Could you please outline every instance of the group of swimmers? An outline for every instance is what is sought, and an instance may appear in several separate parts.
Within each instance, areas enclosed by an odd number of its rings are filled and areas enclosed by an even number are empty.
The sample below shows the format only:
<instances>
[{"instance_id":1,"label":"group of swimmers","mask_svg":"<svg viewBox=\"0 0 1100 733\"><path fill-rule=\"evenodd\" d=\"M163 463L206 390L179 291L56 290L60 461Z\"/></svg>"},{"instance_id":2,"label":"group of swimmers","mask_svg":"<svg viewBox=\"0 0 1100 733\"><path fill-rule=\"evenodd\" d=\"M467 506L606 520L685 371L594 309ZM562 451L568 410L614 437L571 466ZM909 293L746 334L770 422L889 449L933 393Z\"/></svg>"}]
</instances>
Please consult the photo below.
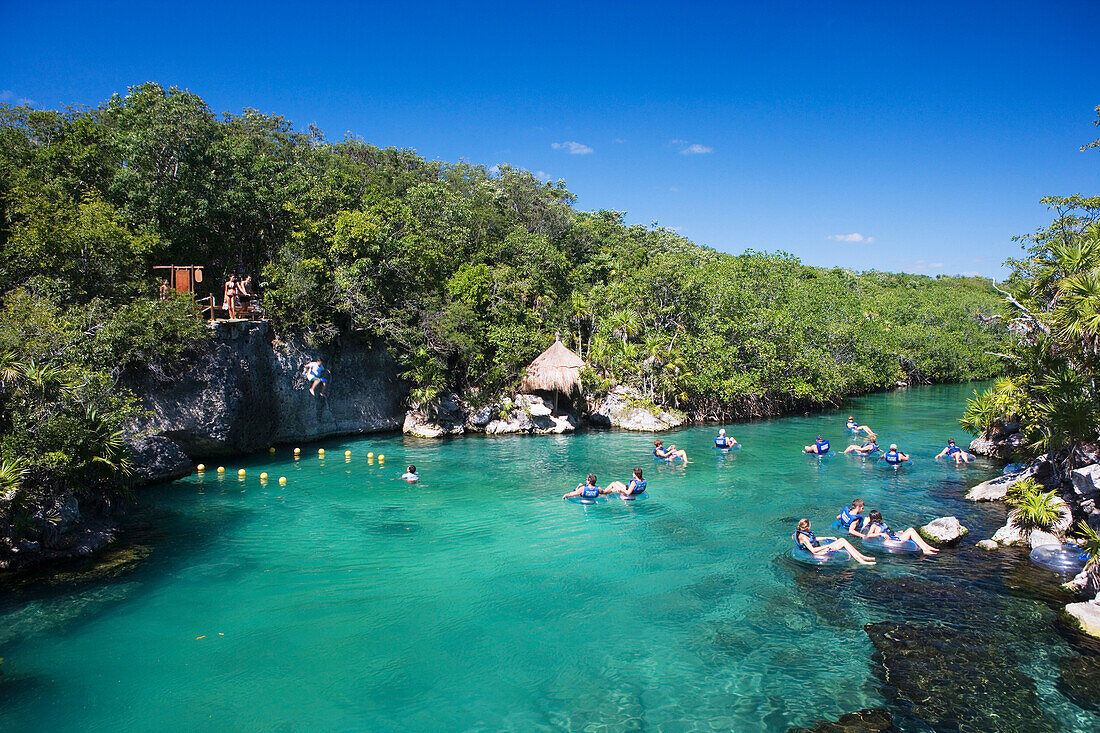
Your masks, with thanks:
<instances>
[{"instance_id":1,"label":"group of swimmers","mask_svg":"<svg viewBox=\"0 0 1100 733\"><path fill-rule=\"evenodd\" d=\"M602 495L617 494L624 500L630 500L646 492L647 481L643 477L643 469L637 466L633 471L633 475L627 483L613 481L606 487L598 487L597 476L589 473L585 483L577 486L574 490L563 495L563 499L574 497L593 500Z\"/></svg>"},{"instance_id":2,"label":"group of swimmers","mask_svg":"<svg viewBox=\"0 0 1100 733\"><path fill-rule=\"evenodd\" d=\"M880 451L877 441L877 436L868 425L860 425L854 420L854 416L849 416L846 423L846 428L856 434L862 433L866 434L866 441L861 444L850 444L842 453L849 454L853 453L864 456L870 456ZM935 458L949 457L955 460L956 464L969 463L973 456L956 445L954 439L949 439L946 446ZM882 458L887 464L898 465L910 460L910 455L899 451L897 444L891 444L888 451L883 453ZM813 444L804 447L804 453L823 455L828 453L830 449L830 442L819 435Z\"/></svg>"},{"instance_id":3,"label":"group of swimmers","mask_svg":"<svg viewBox=\"0 0 1100 733\"><path fill-rule=\"evenodd\" d=\"M844 506L836 518L837 524L851 535L865 539L882 538L882 542L889 545L911 542L925 555L934 555L939 551L923 539L915 528L910 527L900 532L894 532L884 521L880 512L872 509L865 517L862 513L866 504L860 499L855 499L850 506ZM875 559L858 552L848 539L837 537L816 537L811 530L810 519L802 518L798 523L793 537L796 549L808 551L819 558L844 549L851 557L861 564L875 564Z\"/></svg>"}]
</instances>

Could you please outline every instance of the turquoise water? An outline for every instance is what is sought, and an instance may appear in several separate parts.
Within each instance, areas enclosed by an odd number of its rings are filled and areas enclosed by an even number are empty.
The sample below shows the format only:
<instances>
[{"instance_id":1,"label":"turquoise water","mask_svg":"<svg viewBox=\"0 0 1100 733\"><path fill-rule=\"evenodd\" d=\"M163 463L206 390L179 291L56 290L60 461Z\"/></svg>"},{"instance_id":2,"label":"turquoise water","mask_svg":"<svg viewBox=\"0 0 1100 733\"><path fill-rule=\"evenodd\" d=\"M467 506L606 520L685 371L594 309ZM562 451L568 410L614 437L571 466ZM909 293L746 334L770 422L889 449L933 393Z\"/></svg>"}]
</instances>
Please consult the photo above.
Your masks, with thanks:
<instances>
[{"instance_id":1,"label":"turquoise water","mask_svg":"<svg viewBox=\"0 0 1100 733\"><path fill-rule=\"evenodd\" d=\"M866 397L839 412L729 426L744 450L716 455L709 426L662 436L690 453L689 466L657 464L650 456L651 436L619 432L420 441L388 436L309 444L296 462L287 447L245 460L142 493L143 512L132 535L152 552L135 569L107 579L26 583L7 589L0 610L0 728L8 730L517 730L782 730L889 702L864 623L901 619L964 630L978 639L998 625L1047 713L1063 729L1091 730L1097 721L1056 690L1057 660L1071 651L1054 628L1053 575L1036 574L1018 551L994 558L971 547L1003 522L1004 508L963 501L964 488L1001 472L988 460L963 469L931 460L947 436L965 438L954 422L971 387L934 387ZM953 513L973 530L968 543L932 559L890 556L874 567L822 572L787 559L794 521L806 515L821 533L844 502L859 496L901 528ZM849 410L915 459L897 473L877 462L839 455L820 459L799 454L818 432L846 446L843 422ZM559 499L589 472L624 481L635 464L646 469L648 500L580 506ZM894 706L902 729L925 730L928 724ZM423 479L415 488L394 479L415 462ZM289 478L286 486L259 481L260 471ZM922 602L921 587L938 588L936 601ZM386 454L385 464L367 463L367 451Z\"/></svg>"}]
</instances>

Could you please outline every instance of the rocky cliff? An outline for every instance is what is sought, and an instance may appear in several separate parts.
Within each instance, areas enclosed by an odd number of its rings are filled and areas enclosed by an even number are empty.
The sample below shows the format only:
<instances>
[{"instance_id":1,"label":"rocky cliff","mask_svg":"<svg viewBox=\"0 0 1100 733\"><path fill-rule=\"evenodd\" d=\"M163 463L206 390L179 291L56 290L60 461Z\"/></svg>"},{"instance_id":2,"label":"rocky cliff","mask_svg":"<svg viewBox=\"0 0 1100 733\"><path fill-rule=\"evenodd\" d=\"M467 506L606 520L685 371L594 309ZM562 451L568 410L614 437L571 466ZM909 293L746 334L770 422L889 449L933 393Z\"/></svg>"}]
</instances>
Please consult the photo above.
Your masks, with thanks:
<instances>
[{"instance_id":1,"label":"rocky cliff","mask_svg":"<svg viewBox=\"0 0 1100 733\"><path fill-rule=\"evenodd\" d=\"M219 456L257 451L276 443L307 441L331 436L400 429L408 387L399 375L398 366L385 348L349 337L327 347L311 348L298 336L285 343L277 341L268 323L244 324L218 324L212 338L188 355L186 368L169 379L148 373L132 378L127 385L135 392L150 415L132 427L131 433L152 432L163 435L190 456ZM314 397L301 371L304 363L320 357L329 371L330 382L325 396Z\"/></svg>"}]
</instances>

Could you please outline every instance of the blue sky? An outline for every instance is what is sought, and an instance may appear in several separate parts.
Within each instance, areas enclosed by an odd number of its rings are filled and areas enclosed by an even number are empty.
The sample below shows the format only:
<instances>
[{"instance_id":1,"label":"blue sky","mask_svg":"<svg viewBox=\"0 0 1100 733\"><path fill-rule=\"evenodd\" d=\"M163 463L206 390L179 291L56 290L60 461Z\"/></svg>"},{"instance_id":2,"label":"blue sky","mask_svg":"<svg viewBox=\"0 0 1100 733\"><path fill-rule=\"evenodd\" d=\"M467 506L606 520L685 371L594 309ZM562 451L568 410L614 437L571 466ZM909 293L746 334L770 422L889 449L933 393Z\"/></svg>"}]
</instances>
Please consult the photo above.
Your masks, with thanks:
<instances>
[{"instance_id":1,"label":"blue sky","mask_svg":"<svg viewBox=\"0 0 1100 733\"><path fill-rule=\"evenodd\" d=\"M40 108L96 104L145 80L186 88L202 96L216 113L249 107L289 118L300 130L315 122L334 140L349 131L376 145L414 148L425 158L524 167L547 179L564 179L583 209L624 210L628 222L668 226L697 242L728 252L784 250L810 264L913 272L1003 274L1002 261L1020 250L1009 240L1050 220L1038 198L1052 194L1100 194L1100 150L1079 152L1080 145L1100 136L1093 107L1100 104L1100 2L994 3L501 3L65 2L0 0L0 102L29 101Z\"/></svg>"}]
</instances>

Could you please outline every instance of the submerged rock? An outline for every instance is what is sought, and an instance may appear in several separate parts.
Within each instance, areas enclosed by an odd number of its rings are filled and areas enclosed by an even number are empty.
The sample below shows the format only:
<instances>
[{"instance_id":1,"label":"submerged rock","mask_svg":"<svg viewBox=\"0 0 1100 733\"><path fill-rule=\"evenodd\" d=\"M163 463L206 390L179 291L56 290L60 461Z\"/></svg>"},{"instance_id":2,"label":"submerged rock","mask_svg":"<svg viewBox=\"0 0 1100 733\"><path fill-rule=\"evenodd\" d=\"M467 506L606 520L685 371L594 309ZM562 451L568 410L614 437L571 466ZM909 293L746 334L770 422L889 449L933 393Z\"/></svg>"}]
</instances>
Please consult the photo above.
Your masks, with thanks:
<instances>
[{"instance_id":1,"label":"submerged rock","mask_svg":"<svg viewBox=\"0 0 1100 733\"><path fill-rule=\"evenodd\" d=\"M920 535L928 541L937 544L952 544L957 542L970 531L961 524L955 516L938 518L919 528Z\"/></svg>"},{"instance_id":2,"label":"submerged rock","mask_svg":"<svg viewBox=\"0 0 1100 733\"><path fill-rule=\"evenodd\" d=\"M1003 644L974 632L964 632L953 629L894 622L871 623L864 627L874 647L875 672L883 683L884 692L906 711L918 718L926 726L938 730L1006 730L1055 731L1060 727L1044 713L1032 679L1019 670L1015 660Z\"/></svg>"},{"instance_id":3,"label":"submerged rock","mask_svg":"<svg viewBox=\"0 0 1100 733\"><path fill-rule=\"evenodd\" d=\"M863 709L842 715L835 721L820 721L812 728L789 728L787 733L890 733L896 730L892 716L886 711L880 708Z\"/></svg>"},{"instance_id":4,"label":"submerged rock","mask_svg":"<svg viewBox=\"0 0 1100 733\"><path fill-rule=\"evenodd\" d=\"M1075 655L1062 658L1059 663L1060 671L1057 687L1059 691L1075 704L1084 709L1100 713L1100 656L1085 656Z\"/></svg>"}]
</instances>

